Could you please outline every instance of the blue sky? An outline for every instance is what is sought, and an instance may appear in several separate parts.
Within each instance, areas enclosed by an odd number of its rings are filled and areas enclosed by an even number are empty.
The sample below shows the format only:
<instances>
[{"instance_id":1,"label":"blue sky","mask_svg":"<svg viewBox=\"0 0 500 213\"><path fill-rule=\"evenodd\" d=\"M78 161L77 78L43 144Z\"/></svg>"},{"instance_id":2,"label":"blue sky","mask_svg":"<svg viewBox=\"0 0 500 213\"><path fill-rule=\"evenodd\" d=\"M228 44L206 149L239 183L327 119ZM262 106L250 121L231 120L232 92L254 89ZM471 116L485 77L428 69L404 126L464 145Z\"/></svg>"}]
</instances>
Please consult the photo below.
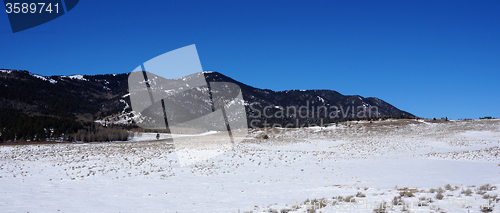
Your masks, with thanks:
<instances>
[{"instance_id":1,"label":"blue sky","mask_svg":"<svg viewBox=\"0 0 500 213\"><path fill-rule=\"evenodd\" d=\"M331 89L347 95L360 95L366 97L378 97L402 109L421 117L477 118L481 116L500 117L500 1L318 1L266 0L238 1L147 1L82 1L69 13L43 25L15 34L11 32L6 12L0 15L0 68L21 69L44 75L127 73L140 64L160 54L191 44L196 44L202 65L204 70L217 71L251 86L276 90L299 89Z\"/></svg>"}]
</instances>

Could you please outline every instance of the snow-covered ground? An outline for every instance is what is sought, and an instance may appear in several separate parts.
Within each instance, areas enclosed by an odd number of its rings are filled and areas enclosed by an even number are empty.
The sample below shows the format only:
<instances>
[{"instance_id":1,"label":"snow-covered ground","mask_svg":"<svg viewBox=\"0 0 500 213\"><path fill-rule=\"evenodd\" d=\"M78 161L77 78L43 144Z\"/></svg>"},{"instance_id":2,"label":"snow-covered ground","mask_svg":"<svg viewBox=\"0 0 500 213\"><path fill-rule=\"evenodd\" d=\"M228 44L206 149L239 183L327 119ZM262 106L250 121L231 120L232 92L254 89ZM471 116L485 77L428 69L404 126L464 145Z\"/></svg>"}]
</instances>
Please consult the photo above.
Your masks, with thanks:
<instances>
[{"instance_id":1,"label":"snow-covered ground","mask_svg":"<svg viewBox=\"0 0 500 213\"><path fill-rule=\"evenodd\" d=\"M386 212L401 212L401 205L393 207L393 203L406 203L410 212L480 212L480 206L491 200L490 205L497 204L495 195L500 194L500 120L454 121L435 123L428 121L391 121L379 122L353 122L325 127L314 127L298 129L280 129L252 130L246 140L230 150L207 160L183 167L179 166L174 144L168 141L168 135L162 135L158 142L154 133L144 133L135 136L133 142L0 146L0 212L243 212L267 212L285 210L292 212L340 212L373 212L381 202L386 201ZM500 207L494 207L493 212L500 212ZM186 137L197 137L200 135L186 135Z\"/></svg>"}]
</instances>

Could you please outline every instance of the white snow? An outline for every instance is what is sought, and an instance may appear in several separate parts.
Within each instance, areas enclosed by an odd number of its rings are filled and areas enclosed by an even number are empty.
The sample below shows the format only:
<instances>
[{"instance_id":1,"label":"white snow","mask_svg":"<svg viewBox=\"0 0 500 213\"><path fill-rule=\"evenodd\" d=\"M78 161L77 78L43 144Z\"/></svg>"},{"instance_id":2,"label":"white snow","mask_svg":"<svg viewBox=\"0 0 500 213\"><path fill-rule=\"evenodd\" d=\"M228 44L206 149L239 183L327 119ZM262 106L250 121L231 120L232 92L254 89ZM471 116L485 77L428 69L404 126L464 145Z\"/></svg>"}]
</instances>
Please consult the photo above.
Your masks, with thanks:
<instances>
[{"instance_id":1,"label":"white snow","mask_svg":"<svg viewBox=\"0 0 500 213\"><path fill-rule=\"evenodd\" d=\"M35 74L31 74L32 76L40 79L46 81L48 81L53 84L57 83L57 81L43 76Z\"/></svg>"},{"instance_id":2,"label":"white snow","mask_svg":"<svg viewBox=\"0 0 500 213\"><path fill-rule=\"evenodd\" d=\"M160 136L159 140L170 139L171 139L173 135L175 138L190 137L196 137L210 135L218 133L217 131L211 131L207 132L198 134L180 134L160 133L147 133L143 132L139 133L134 133L134 137L129 140L135 142L148 141L152 141L157 140L155 135L159 134Z\"/></svg>"},{"instance_id":3,"label":"white snow","mask_svg":"<svg viewBox=\"0 0 500 213\"><path fill-rule=\"evenodd\" d=\"M130 108L130 107L126 101L122 99L118 100L122 103L126 104L125 105L124 109L122 110L122 114L125 113L126 109Z\"/></svg>"},{"instance_id":4,"label":"white snow","mask_svg":"<svg viewBox=\"0 0 500 213\"><path fill-rule=\"evenodd\" d=\"M156 133L137 133L131 142L0 146L0 208L2 212L233 212L268 212L272 209L296 209L290 212L306 212L307 205L301 204L292 208L294 204L310 199L325 198L343 205L348 209L323 208L320 212L372 212L375 207L362 205L358 202L390 202L403 191L413 190L414 197L402 197L403 202L418 202L420 197L432 198L433 202L412 212L479 212L479 205L491 198L483 198L486 194L492 196L500 194L500 178L500 121L463 121L440 123L394 120L369 123L341 123L327 128L315 127L296 129L286 129L282 128L253 130L249 132L248 140L217 156L189 166L180 167L174 143L163 140L171 137L167 134L160 134L160 140L156 140ZM356 203L341 201L336 196L346 196L362 193L366 197L355 197ZM443 190L444 199L436 201L437 192L431 193L430 188ZM175 135L187 138L217 133L210 132L197 135ZM452 208L447 204L468 201L467 205L458 205ZM480 190L485 183L496 187ZM471 188L471 196L461 193ZM446 183L454 187L450 190L444 189ZM204 147L199 144L193 147L203 151ZM438 205L441 211L431 210ZM262 139L262 135L268 135L270 139ZM493 209L498 212L499 206Z\"/></svg>"},{"instance_id":5,"label":"white snow","mask_svg":"<svg viewBox=\"0 0 500 213\"><path fill-rule=\"evenodd\" d=\"M60 76L64 78L69 78L75 80L75 79L77 80L88 81L88 79L86 79L82 76L84 75L72 75L68 76Z\"/></svg>"},{"instance_id":6,"label":"white snow","mask_svg":"<svg viewBox=\"0 0 500 213\"><path fill-rule=\"evenodd\" d=\"M98 123L104 126L107 124L132 124L134 120L135 121L139 123L142 123L142 121L147 118L141 115L141 114L134 111L129 112L125 112L125 110L129 107L128 103L125 102L126 105L122 111L122 113L116 116L109 117L95 120L94 122Z\"/></svg>"}]
</instances>

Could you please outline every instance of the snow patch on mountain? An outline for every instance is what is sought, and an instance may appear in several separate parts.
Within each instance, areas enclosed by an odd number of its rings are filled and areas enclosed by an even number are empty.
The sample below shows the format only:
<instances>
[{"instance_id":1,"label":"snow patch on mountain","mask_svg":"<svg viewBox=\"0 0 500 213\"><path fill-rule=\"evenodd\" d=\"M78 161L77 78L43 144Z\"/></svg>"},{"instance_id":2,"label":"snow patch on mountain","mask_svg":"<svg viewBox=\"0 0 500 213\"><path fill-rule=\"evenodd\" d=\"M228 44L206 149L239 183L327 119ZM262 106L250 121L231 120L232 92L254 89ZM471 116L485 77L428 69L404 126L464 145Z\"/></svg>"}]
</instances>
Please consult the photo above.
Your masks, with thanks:
<instances>
[{"instance_id":1,"label":"snow patch on mountain","mask_svg":"<svg viewBox=\"0 0 500 213\"><path fill-rule=\"evenodd\" d=\"M31 76L41 79L41 80L48 81L53 84L57 83L57 81L53 79L48 78L40 75L35 74L31 74Z\"/></svg>"},{"instance_id":2,"label":"snow patch on mountain","mask_svg":"<svg viewBox=\"0 0 500 213\"><path fill-rule=\"evenodd\" d=\"M143 123L146 119L147 121L147 117L143 116L139 113L134 111L129 112L125 112L125 109L129 108L128 104L127 104L123 112L119 115L96 120L93 122L101 124L102 126L106 126L111 124L128 125L135 123L133 122L139 123Z\"/></svg>"},{"instance_id":3,"label":"snow patch on mountain","mask_svg":"<svg viewBox=\"0 0 500 213\"><path fill-rule=\"evenodd\" d=\"M119 100L120 102L125 104L125 106L122 112L123 113L125 113L126 109L130 108L130 107L126 101L122 99Z\"/></svg>"},{"instance_id":4,"label":"snow patch on mountain","mask_svg":"<svg viewBox=\"0 0 500 213\"><path fill-rule=\"evenodd\" d=\"M69 76L60 76L63 78L69 78L73 80L77 80L88 81L88 79L86 79L82 76L84 75L71 75Z\"/></svg>"}]
</instances>

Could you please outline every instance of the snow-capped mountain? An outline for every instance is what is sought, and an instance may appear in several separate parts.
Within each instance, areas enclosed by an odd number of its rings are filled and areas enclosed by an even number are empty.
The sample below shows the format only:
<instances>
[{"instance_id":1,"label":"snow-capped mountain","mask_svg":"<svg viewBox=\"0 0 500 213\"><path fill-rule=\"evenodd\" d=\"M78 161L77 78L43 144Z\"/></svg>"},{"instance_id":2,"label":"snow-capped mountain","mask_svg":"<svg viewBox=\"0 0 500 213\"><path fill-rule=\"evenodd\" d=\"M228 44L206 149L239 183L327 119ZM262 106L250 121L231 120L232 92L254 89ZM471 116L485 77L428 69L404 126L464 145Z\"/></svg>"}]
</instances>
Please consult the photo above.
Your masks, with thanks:
<instances>
[{"instance_id":1,"label":"snow-capped mountain","mask_svg":"<svg viewBox=\"0 0 500 213\"><path fill-rule=\"evenodd\" d=\"M0 109L12 109L30 115L45 115L87 121L95 121L100 123L133 124L135 120L147 119L139 113L132 111L130 101L127 82L128 74L84 75L58 76L43 76L20 70L0 70ZM293 124L293 126L314 123L326 123L344 119L363 119L370 117L390 116L395 117L414 117L411 113L403 111L382 100L372 97L365 98L357 95L352 96L344 95L332 90L298 90L276 91L256 88L237 81L218 72L202 72L208 82L229 82L237 84L241 89L243 100L247 114L249 126L262 126L266 123ZM191 104L205 101L196 99L196 90L190 90L193 103L179 103L178 108L184 104ZM204 89L198 88L200 92Z\"/></svg>"}]
</instances>

